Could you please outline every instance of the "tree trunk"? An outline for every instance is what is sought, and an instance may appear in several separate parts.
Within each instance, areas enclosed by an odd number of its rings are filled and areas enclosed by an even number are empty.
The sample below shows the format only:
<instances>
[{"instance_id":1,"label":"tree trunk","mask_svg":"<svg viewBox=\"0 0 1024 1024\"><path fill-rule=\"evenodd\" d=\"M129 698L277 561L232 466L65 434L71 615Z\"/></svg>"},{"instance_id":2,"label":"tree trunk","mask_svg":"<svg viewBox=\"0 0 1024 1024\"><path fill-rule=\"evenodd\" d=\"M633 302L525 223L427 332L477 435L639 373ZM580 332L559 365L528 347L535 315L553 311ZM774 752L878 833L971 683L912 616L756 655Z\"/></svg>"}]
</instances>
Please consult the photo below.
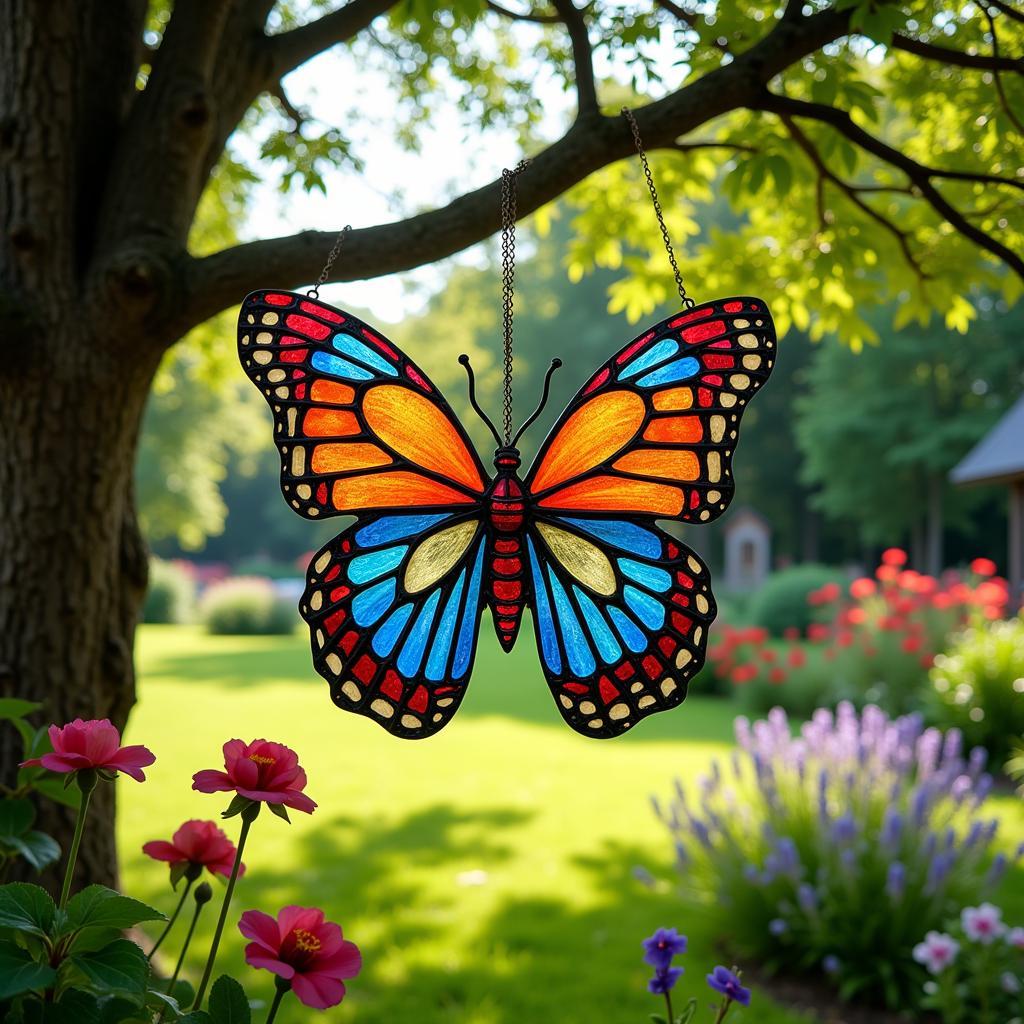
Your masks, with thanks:
<instances>
[{"instance_id":1,"label":"tree trunk","mask_svg":"<svg viewBox=\"0 0 1024 1024\"><path fill-rule=\"evenodd\" d=\"M936 577L942 572L944 555L943 546L943 527L944 523L943 504L943 478L937 474L930 477L928 482L926 540L926 573Z\"/></svg>"},{"instance_id":2,"label":"tree trunk","mask_svg":"<svg viewBox=\"0 0 1024 1024\"><path fill-rule=\"evenodd\" d=\"M92 338L77 330L74 316L64 316L64 332L47 333L44 341L12 338L0 384L0 694L42 701L41 722L63 723L76 718L107 718L122 729L135 698L132 650L135 626L146 583L146 559L132 501L132 473L137 434L151 374L116 358L107 339ZM79 861L80 879L112 885L118 876L114 836L114 786L102 784L94 799ZM38 825L67 848L75 818L72 809L42 800ZM0 741L0 763L9 782L20 751L14 731L6 729ZM29 353L19 363L16 352Z\"/></svg>"}]
</instances>

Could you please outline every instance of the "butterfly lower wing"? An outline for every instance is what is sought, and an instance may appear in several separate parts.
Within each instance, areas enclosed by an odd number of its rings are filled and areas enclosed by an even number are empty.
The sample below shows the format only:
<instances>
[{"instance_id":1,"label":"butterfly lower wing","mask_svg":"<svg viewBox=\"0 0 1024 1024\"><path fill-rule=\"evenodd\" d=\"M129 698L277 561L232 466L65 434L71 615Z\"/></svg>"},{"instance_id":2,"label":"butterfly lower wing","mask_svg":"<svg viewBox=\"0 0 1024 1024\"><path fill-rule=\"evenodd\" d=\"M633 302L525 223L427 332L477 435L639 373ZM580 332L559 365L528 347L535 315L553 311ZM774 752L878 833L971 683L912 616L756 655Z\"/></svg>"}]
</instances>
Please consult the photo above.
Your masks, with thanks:
<instances>
[{"instance_id":1,"label":"butterfly lower wing","mask_svg":"<svg viewBox=\"0 0 1024 1024\"><path fill-rule=\"evenodd\" d=\"M639 515L706 523L724 512L733 492L731 465L741 416L750 398L769 377L776 355L775 329L764 301L752 298L728 298L705 304L661 322L621 350L598 371L569 404L541 448L525 483L539 511Z\"/></svg>"},{"instance_id":2,"label":"butterfly lower wing","mask_svg":"<svg viewBox=\"0 0 1024 1024\"><path fill-rule=\"evenodd\" d=\"M361 519L316 553L310 565L300 610L310 629L314 666L331 685L332 698L339 707L368 717L401 738L423 738L442 729L458 709L470 677L477 644L483 596L486 539L481 519L467 514L435 513L431 514L390 514Z\"/></svg>"},{"instance_id":3,"label":"butterfly lower wing","mask_svg":"<svg viewBox=\"0 0 1024 1024\"><path fill-rule=\"evenodd\" d=\"M489 479L473 447L450 407L426 375L393 344L353 315L297 293L257 291L243 301L238 324L238 352L244 371L265 396L274 414L275 440L282 458L281 485L286 500L299 514L313 519L368 510L401 507L444 511L478 504Z\"/></svg>"},{"instance_id":4,"label":"butterfly lower wing","mask_svg":"<svg viewBox=\"0 0 1024 1024\"><path fill-rule=\"evenodd\" d=\"M716 614L707 568L693 552L653 524L602 517L544 515L533 521L527 541L531 604L541 665L562 716L571 727L586 736L605 738L618 736L647 716L677 706L685 699L688 681L703 665L709 625Z\"/></svg>"}]
</instances>

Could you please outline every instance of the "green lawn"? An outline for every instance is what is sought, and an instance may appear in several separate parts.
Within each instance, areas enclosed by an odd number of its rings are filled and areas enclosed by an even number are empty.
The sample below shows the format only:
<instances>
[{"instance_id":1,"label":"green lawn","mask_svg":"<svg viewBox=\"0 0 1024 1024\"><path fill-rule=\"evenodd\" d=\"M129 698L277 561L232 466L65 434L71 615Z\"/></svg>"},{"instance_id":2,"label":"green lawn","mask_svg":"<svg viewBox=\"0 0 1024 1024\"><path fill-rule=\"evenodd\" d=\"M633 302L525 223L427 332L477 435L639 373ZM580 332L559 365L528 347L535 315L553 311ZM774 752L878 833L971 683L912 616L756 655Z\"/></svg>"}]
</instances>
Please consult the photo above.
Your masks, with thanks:
<instances>
[{"instance_id":1,"label":"green lawn","mask_svg":"<svg viewBox=\"0 0 1024 1024\"><path fill-rule=\"evenodd\" d=\"M148 744L159 757L144 786L121 782L120 838L127 890L168 910L172 904L165 872L138 852L145 839L166 837L186 817L216 817L227 799L190 792L192 772L221 765L220 746L228 738L270 737L295 747L309 775L308 793L321 805L312 817L294 813L291 827L266 814L255 825L219 967L240 977L259 997L271 995L270 975L245 967L235 921L242 910L256 907L272 912L289 903L321 906L363 948L365 967L342 1007L328 1014L331 1021L485 1024L643 1022L659 1007L645 991L646 971L639 959L639 940L660 924L676 925L691 937L682 994L704 992L703 975L717 961L712 941L722 922L679 900L671 884L671 844L650 810L649 794L666 792L674 775L692 778L731 740L731 707L722 701L698 697L609 744L586 739L564 727L547 694L529 634L507 658L486 631L469 694L457 719L439 736L413 744L394 739L367 720L337 711L310 667L305 638L215 638L186 627L145 627L140 636L140 702L131 720L129 740ZM759 995L754 1010L734 1016L739 1024L793 1024L808 1020L779 1009ZM318 1018L291 999L277 1019L284 1023ZM639 864L666 882L652 891L633 878ZM190 968L194 979L214 916L211 910ZM1006 846L1024 835L1022 816L1006 808L1014 818Z\"/></svg>"}]
</instances>

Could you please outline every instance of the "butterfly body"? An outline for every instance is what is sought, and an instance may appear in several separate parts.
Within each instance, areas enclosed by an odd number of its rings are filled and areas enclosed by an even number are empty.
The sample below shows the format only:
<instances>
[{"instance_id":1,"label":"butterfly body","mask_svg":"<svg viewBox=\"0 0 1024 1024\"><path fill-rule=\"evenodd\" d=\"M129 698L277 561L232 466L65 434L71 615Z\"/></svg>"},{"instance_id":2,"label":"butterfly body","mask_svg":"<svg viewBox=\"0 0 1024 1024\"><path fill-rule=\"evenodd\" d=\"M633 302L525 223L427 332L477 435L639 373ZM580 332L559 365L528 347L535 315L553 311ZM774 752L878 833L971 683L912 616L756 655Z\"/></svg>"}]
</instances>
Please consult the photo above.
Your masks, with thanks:
<instances>
[{"instance_id":1,"label":"butterfly body","mask_svg":"<svg viewBox=\"0 0 1024 1024\"><path fill-rule=\"evenodd\" d=\"M246 298L239 318L239 353L244 369L272 406L285 498L308 519L350 514L356 521L313 556L299 610L309 625L314 666L329 682L334 702L407 739L428 736L443 728L458 708L471 675L482 613L488 606L501 648L511 650L529 608L541 666L561 716L575 731L597 738L615 737L649 715L678 705L701 665L715 608L707 566L679 538L660 528L658 520L706 523L724 511L732 494L731 464L741 412L772 370L775 332L763 301L744 297L718 300L675 315L644 332L592 374L559 418L528 472L522 475L515 445L500 445L488 474L458 419L428 377L391 342L353 315L295 293L258 291Z\"/></svg>"}]
</instances>

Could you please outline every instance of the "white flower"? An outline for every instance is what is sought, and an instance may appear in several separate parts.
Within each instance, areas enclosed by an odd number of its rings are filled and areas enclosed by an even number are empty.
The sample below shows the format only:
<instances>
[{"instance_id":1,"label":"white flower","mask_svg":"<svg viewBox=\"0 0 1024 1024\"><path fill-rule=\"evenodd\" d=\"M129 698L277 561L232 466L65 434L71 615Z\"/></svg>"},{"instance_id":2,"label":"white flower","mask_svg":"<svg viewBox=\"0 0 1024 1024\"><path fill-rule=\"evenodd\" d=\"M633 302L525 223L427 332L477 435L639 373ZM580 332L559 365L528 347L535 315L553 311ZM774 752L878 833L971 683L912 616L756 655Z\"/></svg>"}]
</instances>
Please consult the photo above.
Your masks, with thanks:
<instances>
[{"instance_id":1,"label":"white flower","mask_svg":"<svg viewBox=\"0 0 1024 1024\"><path fill-rule=\"evenodd\" d=\"M972 907L964 908L961 913L961 924L965 934L971 940L986 945L991 944L995 939L1004 935L1007 929L1001 918L1002 910L987 901L978 907Z\"/></svg>"},{"instance_id":2,"label":"white flower","mask_svg":"<svg viewBox=\"0 0 1024 1024\"><path fill-rule=\"evenodd\" d=\"M1006 939L1007 943L1019 950L1024 951L1024 927L1014 927L1007 932Z\"/></svg>"},{"instance_id":3,"label":"white flower","mask_svg":"<svg viewBox=\"0 0 1024 1024\"><path fill-rule=\"evenodd\" d=\"M913 952L913 958L918 962L924 965L931 974L939 974L955 960L960 948L959 944L948 934L938 932L933 930L926 934L924 941L915 946Z\"/></svg>"},{"instance_id":4,"label":"white flower","mask_svg":"<svg viewBox=\"0 0 1024 1024\"><path fill-rule=\"evenodd\" d=\"M1016 994L1020 992L1022 987L1021 982L1013 972L1009 971L1004 971L1000 977L1000 984L1003 991L1008 994Z\"/></svg>"}]
</instances>

